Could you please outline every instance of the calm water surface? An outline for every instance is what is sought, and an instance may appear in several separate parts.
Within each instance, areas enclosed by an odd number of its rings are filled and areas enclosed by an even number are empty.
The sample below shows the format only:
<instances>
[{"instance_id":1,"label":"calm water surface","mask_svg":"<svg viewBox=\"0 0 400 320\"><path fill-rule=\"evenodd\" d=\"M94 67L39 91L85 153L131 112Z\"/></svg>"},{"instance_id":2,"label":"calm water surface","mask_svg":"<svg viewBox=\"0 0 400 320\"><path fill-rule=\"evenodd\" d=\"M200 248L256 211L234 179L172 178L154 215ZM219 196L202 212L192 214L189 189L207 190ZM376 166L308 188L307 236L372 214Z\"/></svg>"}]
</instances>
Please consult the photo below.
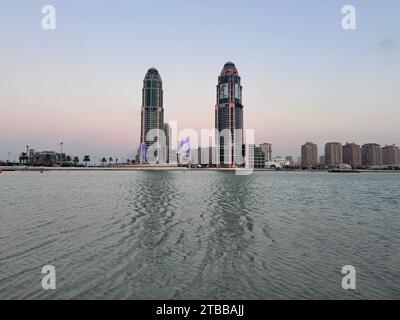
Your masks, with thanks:
<instances>
[{"instance_id":1,"label":"calm water surface","mask_svg":"<svg viewBox=\"0 0 400 320\"><path fill-rule=\"evenodd\" d=\"M400 299L400 174L348 174L259 172L249 176L237 176L229 172L175 172L54 172L40 173L9 172L0 175L0 299L273 299L366 299L381 298ZM41 268L48 264L55 265L57 273L57 290L45 292L41 287ZM357 290L350 292L341 289L341 267L352 264L357 270Z\"/></svg>"}]
</instances>

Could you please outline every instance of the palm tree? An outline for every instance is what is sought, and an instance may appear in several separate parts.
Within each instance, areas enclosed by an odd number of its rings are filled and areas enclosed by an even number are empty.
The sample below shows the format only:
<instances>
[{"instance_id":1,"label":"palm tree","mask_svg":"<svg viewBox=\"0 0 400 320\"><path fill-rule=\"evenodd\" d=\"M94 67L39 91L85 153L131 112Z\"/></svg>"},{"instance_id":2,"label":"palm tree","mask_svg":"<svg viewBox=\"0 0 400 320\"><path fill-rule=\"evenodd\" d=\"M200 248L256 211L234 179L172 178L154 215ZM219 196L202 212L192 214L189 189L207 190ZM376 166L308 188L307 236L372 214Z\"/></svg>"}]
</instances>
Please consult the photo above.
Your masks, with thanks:
<instances>
[{"instance_id":1,"label":"palm tree","mask_svg":"<svg viewBox=\"0 0 400 320\"><path fill-rule=\"evenodd\" d=\"M118 165L118 158L115 159L115 164Z\"/></svg>"},{"instance_id":2,"label":"palm tree","mask_svg":"<svg viewBox=\"0 0 400 320\"><path fill-rule=\"evenodd\" d=\"M19 158L20 164L25 163L26 163L27 159L28 161L28 157L27 153L23 152L22 152Z\"/></svg>"},{"instance_id":3,"label":"palm tree","mask_svg":"<svg viewBox=\"0 0 400 320\"><path fill-rule=\"evenodd\" d=\"M107 160L104 156L101 160L102 166L106 165L104 164L107 163Z\"/></svg>"},{"instance_id":4,"label":"palm tree","mask_svg":"<svg viewBox=\"0 0 400 320\"><path fill-rule=\"evenodd\" d=\"M77 166L79 163L79 159L76 155L73 160L74 165Z\"/></svg>"},{"instance_id":5,"label":"palm tree","mask_svg":"<svg viewBox=\"0 0 400 320\"><path fill-rule=\"evenodd\" d=\"M109 166L111 166L111 161L112 163L113 159L111 156L109 159Z\"/></svg>"},{"instance_id":6,"label":"palm tree","mask_svg":"<svg viewBox=\"0 0 400 320\"><path fill-rule=\"evenodd\" d=\"M73 161L72 160L71 156L67 156L66 159L67 165L71 165L69 164Z\"/></svg>"},{"instance_id":7,"label":"palm tree","mask_svg":"<svg viewBox=\"0 0 400 320\"><path fill-rule=\"evenodd\" d=\"M85 155L84 158L83 162L85 162L85 166L87 166L87 163L91 161L90 158L90 156L89 155Z\"/></svg>"}]
</instances>

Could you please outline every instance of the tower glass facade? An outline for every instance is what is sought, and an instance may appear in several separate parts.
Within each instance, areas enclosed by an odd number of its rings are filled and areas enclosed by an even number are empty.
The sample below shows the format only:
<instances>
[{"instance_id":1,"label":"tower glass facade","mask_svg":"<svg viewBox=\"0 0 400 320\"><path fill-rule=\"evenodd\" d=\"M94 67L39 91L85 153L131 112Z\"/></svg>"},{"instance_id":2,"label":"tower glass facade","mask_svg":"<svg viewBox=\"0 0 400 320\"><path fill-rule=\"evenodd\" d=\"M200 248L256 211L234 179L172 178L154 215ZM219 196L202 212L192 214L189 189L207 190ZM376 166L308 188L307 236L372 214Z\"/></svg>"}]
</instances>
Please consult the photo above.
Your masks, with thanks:
<instances>
[{"instance_id":1,"label":"tower glass facade","mask_svg":"<svg viewBox=\"0 0 400 320\"><path fill-rule=\"evenodd\" d=\"M237 159L242 157L243 131L243 116L242 93L241 79L238 73L236 66L231 62L227 62L224 66L218 78L217 92L215 112L215 126L219 133L219 137L217 143L219 150L219 164L233 167L237 165Z\"/></svg>"},{"instance_id":2,"label":"tower glass facade","mask_svg":"<svg viewBox=\"0 0 400 320\"><path fill-rule=\"evenodd\" d=\"M148 136L149 131L155 129L161 130L163 133L164 127L164 118L163 97L162 80L157 69L151 67L146 74L143 82L141 116L141 145L146 145L147 148L153 145L157 142L161 142L158 134L153 135L153 137ZM155 151L154 157L159 159L161 155L160 151ZM142 163L147 158L141 155L140 158ZM161 150L161 145L157 150Z\"/></svg>"}]
</instances>

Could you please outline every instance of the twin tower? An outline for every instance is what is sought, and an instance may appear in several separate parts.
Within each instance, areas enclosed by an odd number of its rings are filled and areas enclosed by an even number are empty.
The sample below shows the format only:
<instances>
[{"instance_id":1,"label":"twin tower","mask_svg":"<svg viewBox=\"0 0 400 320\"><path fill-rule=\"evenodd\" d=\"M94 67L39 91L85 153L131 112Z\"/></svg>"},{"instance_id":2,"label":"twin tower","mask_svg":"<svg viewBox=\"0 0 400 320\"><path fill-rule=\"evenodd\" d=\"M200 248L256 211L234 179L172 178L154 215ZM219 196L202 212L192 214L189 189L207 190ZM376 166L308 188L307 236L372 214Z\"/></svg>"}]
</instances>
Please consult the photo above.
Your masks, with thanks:
<instances>
[{"instance_id":1,"label":"twin tower","mask_svg":"<svg viewBox=\"0 0 400 320\"><path fill-rule=\"evenodd\" d=\"M235 65L231 62L227 62L224 66L218 78L217 93L215 111L215 128L220 132L230 132L232 141L221 136L217 140L219 164L232 167L236 166L236 160L237 156L242 155L243 127L243 116L242 93L241 79ZM162 141L162 144L169 144L169 130L168 125L164 123L164 115L163 98L162 79L157 69L151 67L146 74L143 82L141 116L141 133L139 153L140 162L147 162L146 151L160 139L156 134L151 134L157 129L165 133L167 141ZM168 159L168 157L160 157L155 153L155 158ZM224 139L230 143L224 143ZM164 150L168 151L168 146Z\"/></svg>"}]
</instances>

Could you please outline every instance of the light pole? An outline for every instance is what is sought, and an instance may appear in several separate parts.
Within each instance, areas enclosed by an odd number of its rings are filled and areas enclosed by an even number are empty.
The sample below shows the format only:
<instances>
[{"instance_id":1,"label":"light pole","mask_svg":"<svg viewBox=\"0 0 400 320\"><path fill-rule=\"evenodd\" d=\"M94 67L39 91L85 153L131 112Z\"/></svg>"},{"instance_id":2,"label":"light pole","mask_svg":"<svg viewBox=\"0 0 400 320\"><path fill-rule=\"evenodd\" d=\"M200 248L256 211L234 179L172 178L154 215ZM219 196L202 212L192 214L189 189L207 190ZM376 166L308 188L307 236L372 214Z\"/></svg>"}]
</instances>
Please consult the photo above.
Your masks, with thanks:
<instances>
[{"instance_id":1,"label":"light pole","mask_svg":"<svg viewBox=\"0 0 400 320\"><path fill-rule=\"evenodd\" d=\"M29 145L27 145L26 147L27 153L26 151L26 156L25 160L29 163L30 162L29 159ZM26 163L25 164L26 166Z\"/></svg>"},{"instance_id":2,"label":"light pole","mask_svg":"<svg viewBox=\"0 0 400 320\"><path fill-rule=\"evenodd\" d=\"M62 150L63 146L63 142L61 142L60 145L60 150L61 148L60 155L60 164L62 168L63 162L63 155Z\"/></svg>"}]
</instances>

